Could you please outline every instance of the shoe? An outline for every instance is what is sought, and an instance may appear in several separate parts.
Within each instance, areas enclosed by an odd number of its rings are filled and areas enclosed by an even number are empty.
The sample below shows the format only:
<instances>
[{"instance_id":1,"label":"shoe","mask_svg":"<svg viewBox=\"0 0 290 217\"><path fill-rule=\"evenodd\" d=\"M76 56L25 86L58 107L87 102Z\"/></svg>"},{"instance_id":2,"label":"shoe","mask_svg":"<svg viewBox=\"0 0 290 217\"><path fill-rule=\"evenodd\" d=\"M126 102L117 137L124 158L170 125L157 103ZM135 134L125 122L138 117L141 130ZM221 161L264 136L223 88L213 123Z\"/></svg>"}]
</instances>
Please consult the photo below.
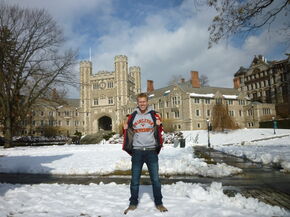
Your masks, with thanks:
<instances>
[{"instance_id":1,"label":"shoe","mask_svg":"<svg viewBox=\"0 0 290 217\"><path fill-rule=\"evenodd\" d=\"M129 205L129 206L124 212L124 214L126 214L130 211L132 211L136 209L138 207L135 205Z\"/></svg>"},{"instance_id":2,"label":"shoe","mask_svg":"<svg viewBox=\"0 0 290 217\"><path fill-rule=\"evenodd\" d=\"M169 210L165 207L163 206L165 205L160 204L162 205L157 205L156 208L161 212L166 212Z\"/></svg>"}]
</instances>

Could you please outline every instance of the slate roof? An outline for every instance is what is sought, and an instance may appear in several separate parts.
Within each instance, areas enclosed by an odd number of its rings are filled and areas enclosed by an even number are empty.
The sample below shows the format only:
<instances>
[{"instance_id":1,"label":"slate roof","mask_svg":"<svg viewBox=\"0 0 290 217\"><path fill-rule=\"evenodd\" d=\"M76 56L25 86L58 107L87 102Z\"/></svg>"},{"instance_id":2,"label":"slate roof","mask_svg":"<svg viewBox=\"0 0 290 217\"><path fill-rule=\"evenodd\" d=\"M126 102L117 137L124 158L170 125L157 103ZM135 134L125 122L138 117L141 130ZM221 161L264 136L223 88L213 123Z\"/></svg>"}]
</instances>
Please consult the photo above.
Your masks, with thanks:
<instances>
[{"instance_id":1,"label":"slate roof","mask_svg":"<svg viewBox=\"0 0 290 217\"><path fill-rule=\"evenodd\" d=\"M79 107L80 105L80 99L65 98L64 100L68 103L68 105L76 107Z\"/></svg>"},{"instance_id":2,"label":"slate roof","mask_svg":"<svg viewBox=\"0 0 290 217\"><path fill-rule=\"evenodd\" d=\"M239 95L239 91L237 89L233 88L212 87L211 86L196 88L192 87L191 81L187 81L183 83L177 83L176 85L181 88L184 92L188 93L207 94L215 94L218 90L221 94L226 95ZM148 92L148 96L153 95L152 98L165 96L167 90L173 91L175 85L169 85L169 86L157 89L149 93Z\"/></svg>"},{"instance_id":3,"label":"slate roof","mask_svg":"<svg viewBox=\"0 0 290 217\"><path fill-rule=\"evenodd\" d=\"M242 66L241 66L239 70L234 74L235 78L237 76L246 74L246 73L248 69L247 69Z\"/></svg>"}]
</instances>

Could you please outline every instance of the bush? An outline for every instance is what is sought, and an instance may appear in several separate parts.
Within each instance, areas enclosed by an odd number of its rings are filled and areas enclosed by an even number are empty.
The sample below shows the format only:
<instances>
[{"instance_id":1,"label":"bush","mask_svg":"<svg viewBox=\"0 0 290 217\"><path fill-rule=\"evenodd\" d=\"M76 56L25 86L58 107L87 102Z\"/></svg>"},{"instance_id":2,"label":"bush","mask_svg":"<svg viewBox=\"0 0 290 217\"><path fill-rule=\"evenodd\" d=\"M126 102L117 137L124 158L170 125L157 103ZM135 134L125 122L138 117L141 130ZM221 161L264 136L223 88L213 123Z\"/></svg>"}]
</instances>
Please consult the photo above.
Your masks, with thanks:
<instances>
[{"instance_id":1,"label":"bush","mask_svg":"<svg viewBox=\"0 0 290 217\"><path fill-rule=\"evenodd\" d=\"M51 137L37 136L16 136L14 137L13 138L13 146L34 146L53 145L62 145L66 143L69 139L68 137L64 136L55 136Z\"/></svg>"},{"instance_id":2,"label":"bush","mask_svg":"<svg viewBox=\"0 0 290 217\"><path fill-rule=\"evenodd\" d=\"M175 131L173 124L174 121L171 119L164 119L162 122L163 127L164 131L164 132L169 133L171 133Z\"/></svg>"},{"instance_id":3,"label":"bush","mask_svg":"<svg viewBox=\"0 0 290 217\"><path fill-rule=\"evenodd\" d=\"M115 132L109 131L100 131L94 134L90 134L85 136L80 140L80 144L97 144L99 143L104 139L108 140L110 138L115 134Z\"/></svg>"},{"instance_id":4,"label":"bush","mask_svg":"<svg viewBox=\"0 0 290 217\"><path fill-rule=\"evenodd\" d=\"M42 136L47 137L51 137L58 136L60 135L59 131L60 133L60 128L57 126L52 126L44 125L46 126L41 126L37 128L37 131L42 132Z\"/></svg>"},{"instance_id":5,"label":"bush","mask_svg":"<svg viewBox=\"0 0 290 217\"><path fill-rule=\"evenodd\" d=\"M113 135L117 134L114 132L113 132L103 135L103 140L104 138L107 142Z\"/></svg>"}]
</instances>

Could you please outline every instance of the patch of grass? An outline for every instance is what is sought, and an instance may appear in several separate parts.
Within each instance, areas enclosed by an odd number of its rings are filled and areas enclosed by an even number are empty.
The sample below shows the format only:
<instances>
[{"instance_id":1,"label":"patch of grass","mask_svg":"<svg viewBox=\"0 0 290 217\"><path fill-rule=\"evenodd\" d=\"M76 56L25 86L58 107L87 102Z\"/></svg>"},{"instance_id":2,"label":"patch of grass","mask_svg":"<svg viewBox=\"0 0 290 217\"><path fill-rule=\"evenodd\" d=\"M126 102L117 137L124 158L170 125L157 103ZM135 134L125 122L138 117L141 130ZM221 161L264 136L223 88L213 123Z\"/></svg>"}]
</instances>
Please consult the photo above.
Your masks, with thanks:
<instances>
[{"instance_id":1,"label":"patch of grass","mask_svg":"<svg viewBox=\"0 0 290 217\"><path fill-rule=\"evenodd\" d=\"M210 153L201 152L199 151L195 151L195 156L199 158L204 159L204 161L208 164L215 164L216 166L217 162L216 162L211 158Z\"/></svg>"}]
</instances>

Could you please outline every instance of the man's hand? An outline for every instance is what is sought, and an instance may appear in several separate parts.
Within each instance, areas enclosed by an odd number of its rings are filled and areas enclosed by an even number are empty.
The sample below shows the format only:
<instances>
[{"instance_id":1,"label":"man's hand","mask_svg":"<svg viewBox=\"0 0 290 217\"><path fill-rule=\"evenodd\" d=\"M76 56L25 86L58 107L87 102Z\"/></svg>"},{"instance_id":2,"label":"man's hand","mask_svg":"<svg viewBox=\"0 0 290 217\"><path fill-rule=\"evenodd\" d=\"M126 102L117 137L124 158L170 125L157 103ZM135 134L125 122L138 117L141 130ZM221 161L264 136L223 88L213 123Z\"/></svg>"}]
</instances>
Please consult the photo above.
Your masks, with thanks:
<instances>
[{"instance_id":1,"label":"man's hand","mask_svg":"<svg viewBox=\"0 0 290 217\"><path fill-rule=\"evenodd\" d=\"M123 126L123 127L125 130L128 129L128 119L126 119L125 121L124 119Z\"/></svg>"},{"instance_id":2,"label":"man's hand","mask_svg":"<svg viewBox=\"0 0 290 217\"><path fill-rule=\"evenodd\" d=\"M159 125L157 126L161 125L161 122L160 117L156 117L156 125Z\"/></svg>"}]
</instances>

